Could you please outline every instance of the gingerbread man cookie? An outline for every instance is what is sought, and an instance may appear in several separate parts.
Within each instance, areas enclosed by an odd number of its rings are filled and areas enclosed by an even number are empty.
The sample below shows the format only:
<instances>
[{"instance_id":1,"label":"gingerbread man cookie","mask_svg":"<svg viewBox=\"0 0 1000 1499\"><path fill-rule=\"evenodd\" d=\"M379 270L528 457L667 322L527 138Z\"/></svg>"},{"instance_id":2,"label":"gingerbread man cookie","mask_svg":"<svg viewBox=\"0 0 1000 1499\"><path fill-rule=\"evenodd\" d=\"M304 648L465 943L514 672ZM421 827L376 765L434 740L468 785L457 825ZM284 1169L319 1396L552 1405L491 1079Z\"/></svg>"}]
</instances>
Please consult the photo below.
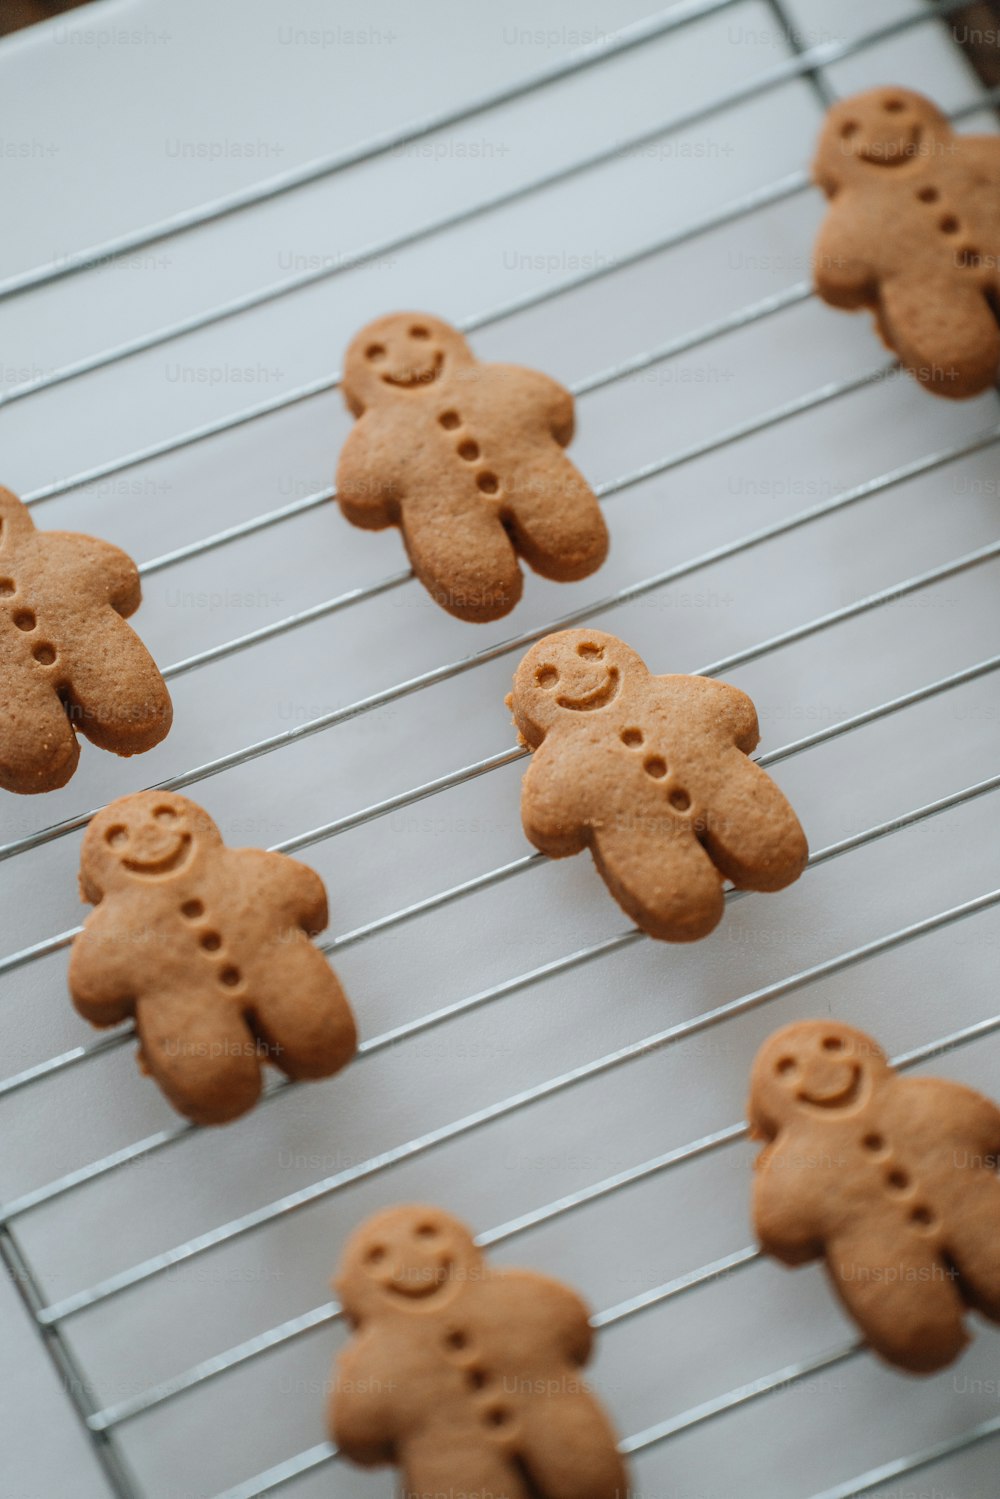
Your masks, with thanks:
<instances>
[{"instance_id":1,"label":"gingerbread man cookie","mask_svg":"<svg viewBox=\"0 0 1000 1499\"><path fill-rule=\"evenodd\" d=\"M951 1363L968 1340L963 1321L969 1307L1000 1323L1000 1110L984 1096L948 1079L898 1076L870 1036L835 1021L795 1022L772 1035L758 1052L752 1072L749 1114L753 1136L770 1142L755 1162L754 1219L762 1249L790 1266L823 1257L833 1286L873 1349L889 1362L916 1373L929 1373Z\"/></svg>"},{"instance_id":2,"label":"gingerbread man cookie","mask_svg":"<svg viewBox=\"0 0 1000 1499\"><path fill-rule=\"evenodd\" d=\"M80 877L82 897L97 907L73 944L68 982L76 1009L96 1026L112 1026L134 1016L140 1047L140 1065L153 1076L176 1109L198 1124L222 1124L251 1109L261 1092L261 1063L269 1060L293 1080L330 1077L348 1062L356 1049L355 1020L336 976L311 939L328 924L324 883L312 869L284 855L256 849L227 849L215 824L197 804L175 794L151 790L117 800L91 821L83 842Z\"/></svg>"},{"instance_id":3,"label":"gingerbread man cookie","mask_svg":"<svg viewBox=\"0 0 1000 1499\"><path fill-rule=\"evenodd\" d=\"M813 166L814 179L832 202L816 245L814 270L817 291L828 303L843 308L871 307L880 335L909 372L939 396L970 398L995 383L1000 365L1000 137L956 134L943 114L925 97L905 89L882 86L837 103L827 115Z\"/></svg>"},{"instance_id":4,"label":"gingerbread man cookie","mask_svg":"<svg viewBox=\"0 0 1000 1499\"><path fill-rule=\"evenodd\" d=\"M519 665L508 702L523 741L534 753L523 783L521 808L524 831L537 848L555 859L590 849L598 870L618 903L648 935L672 941L696 940L709 934L723 914L723 878L740 888L775 892L798 878L809 854L804 834L788 802L768 775L748 757L760 738L753 702L736 687L701 676L652 676L638 655L616 637L599 631L576 629L548 636L529 650Z\"/></svg>"},{"instance_id":5,"label":"gingerbread man cookie","mask_svg":"<svg viewBox=\"0 0 1000 1499\"><path fill-rule=\"evenodd\" d=\"M149 750L166 736L172 721L171 699L155 663L126 621L142 600L137 566L125 553L101 540L68 532L38 532L26 506L10 491L0 488L0 786L12 792L35 793L61 788L72 777L79 759L78 733L96 745L125 756Z\"/></svg>"},{"instance_id":6,"label":"gingerbread man cookie","mask_svg":"<svg viewBox=\"0 0 1000 1499\"><path fill-rule=\"evenodd\" d=\"M610 1424L580 1372L591 1356L592 1336L586 1308L571 1289L533 1272L491 1270L465 1226L435 1207L406 1206L389 1209L368 1220L349 1240L335 1286L356 1335L338 1357L329 1408L330 1433L344 1455L365 1466L399 1464L405 1494L491 1496L495 1499L625 1499L629 1481Z\"/></svg>"},{"instance_id":7,"label":"gingerbread man cookie","mask_svg":"<svg viewBox=\"0 0 1000 1499\"><path fill-rule=\"evenodd\" d=\"M517 555L543 576L561 581L579 580L597 570L608 552L608 534L596 496L563 452L574 431L573 397L548 376L521 367L477 362L462 334L442 320L420 313L397 313L373 321L353 339L345 359L343 388L348 407L359 420L342 450L337 472L337 494L343 513L355 525L375 529L398 525L416 575L443 609L461 619L484 622L506 615L520 599L523 583Z\"/></svg>"}]
</instances>

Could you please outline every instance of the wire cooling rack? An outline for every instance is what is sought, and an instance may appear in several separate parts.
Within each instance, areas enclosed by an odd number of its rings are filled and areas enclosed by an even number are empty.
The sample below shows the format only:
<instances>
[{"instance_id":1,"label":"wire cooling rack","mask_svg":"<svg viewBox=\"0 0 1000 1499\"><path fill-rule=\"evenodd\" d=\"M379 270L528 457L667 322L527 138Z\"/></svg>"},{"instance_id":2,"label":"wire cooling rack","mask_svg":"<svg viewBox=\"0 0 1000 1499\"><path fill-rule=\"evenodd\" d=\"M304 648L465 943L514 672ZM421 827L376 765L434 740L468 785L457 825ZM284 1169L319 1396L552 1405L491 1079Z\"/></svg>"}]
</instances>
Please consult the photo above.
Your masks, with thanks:
<instances>
[{"instance_id":1,"label":"wire cooling rack","mask_svg":"<svg viewBox=\"0 0 1000 1499\"><path fill-rule=\"evenodd\" d=\"M808 247L823 209L804 169L825 104L875 81L925 88L968 129L996 128L986 97L941 24L949 4L691 0L646 17L630 5L476 7L383 7L380 21L307 3L192 6L109 0L0 51L0 69L41 159L34 221L61 184L66 243L12 239L0 278L6 483L19 484L41 524L96 531L141 557L146 599L137 623L173 683L177 723L164 746L131 763L89 751L65 791L0 808L5 1044L0 1250L39 1338L18 1348L15 1390L50 1359L93 1449L73 1445L64 1405L44 1403L4 1431L9 1494L171 1498L390 1494L392 1476L355 1472L323 1440L324 1380L346 1330L324 1288L345 1235L364 1215L393 1200L435 1200L470 1221L499 1263L528 1263L580 1286L602 1331L592 1376L623 1434L637 1493L651 1499L994 1498L1000 1335L984 1325L956 1368L921 1382L882 1368L860 1347L814 1266L791 1275L759 1258L749 1233L750 1159L742 1116L748 1065L762 1037L789 1018L827 1012L875 1031L903 1067L935 1069L997 1093L998 798L998 414L995 394L959 406L930 398L899 373L866 324L819 307L808 286ZM364 1041L356 1064L324 1086L272 1085L256 1114L221 1132L180 1123L134 1067L130 1029L96 1036L72 1014L64 990L81 828L104 800L150 783L192 792L228 838L304 854L328 880L334 933L325 944L356 1006ZM586 859L553 864L525 848L517 812L522 760L502 700L521 650L553 628L586 620L624 635L656 670L718 673L751 691L761 712L761 754L798 809L814 850L800 884L779 896L730 894L724 923L707 942L676 950L625 927ZM338 517L327 478L349 424L336 393L335 353L366 318L396 306L429 307L471 332L479 356L531 363L567 381L579 399L575 457L607 505L613 555L598 577L569 588L531 579L513 617L476 629L446 618L401 568L398 538L353 532ZM58 91L71 128L52 141L38 90ZM98 151L112 158L113 192L85 174ZM89 107L77 95L82 55L92 68ZM275 172L283 149L308 165ZM210 106L190 80L212 77Z\"/></svg>"}]
</instances>

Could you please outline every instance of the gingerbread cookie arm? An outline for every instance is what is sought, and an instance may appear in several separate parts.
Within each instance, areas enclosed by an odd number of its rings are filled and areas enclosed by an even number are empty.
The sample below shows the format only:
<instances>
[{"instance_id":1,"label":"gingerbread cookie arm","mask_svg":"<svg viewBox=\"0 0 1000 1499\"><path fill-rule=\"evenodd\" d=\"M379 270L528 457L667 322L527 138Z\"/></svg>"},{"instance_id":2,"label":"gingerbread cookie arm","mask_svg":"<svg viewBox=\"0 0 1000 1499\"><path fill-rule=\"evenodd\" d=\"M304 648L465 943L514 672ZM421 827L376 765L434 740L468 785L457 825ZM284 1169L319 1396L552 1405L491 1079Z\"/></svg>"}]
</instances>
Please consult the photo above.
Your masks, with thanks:
<instances>
[{"instance_id":1,"label":"gingerbread cookie arm","mask_svg":"<svg viewBox=\"0 0 1000 1499\"><path fill-rule=\"evenodd\" d=\"M918 1077L898 1080L897 1085L905 1090L904 1095L911 1110L934 1121L934 1133L937 1139L945 1138L950 1144L956 1164L996 1170L1000 1156L1000 1108L990 1099L973 1089L949 1079Z\"/></svg>"},{"instance_id":2,"label":"gingerbread cookie arm","mask_svg":"<svg viewBox=\"0 0 1000 1499\"><path fill-rule=\"evenodd\" d=\"M166 685L146 646L113 608L98 610L68 655L64 693L72 725L95 745L125 756L149 750L164 739L172 724L172 704ZM58 672L59 658L53 669Z\"/></svg>"},{"instance_id":3,"label":"gingerbread cookie arm","mask_svg":"<svg viewBox=\"0 0 1000 1499\"><path fill-rule=\"evenodd\" d=\"M753 1218L756 1235L764 1251L790 1266L800 1265L820 1257L824 1251L824 1222L823 1205L826 1198L826 1186L807 1155L796 1160L793 1150L773 1144L761 1152L755 1163L753 1189ZM751 1134L755 1133L751 1114Z\"/></svg>"},{"instance_id":4,"label":"gingerbread cookie arm","mask_svg":"<svg viewBox=\"0 0 1000 1499\"><path fill-rule=\"evenodd\" d=\"M878 316L888 342L897 352L904 369L941 396L963 399L992 387L1000 360L1000 327L981 287L975 282L962 282L958 271L936 284L919 267L915 272L885 280L881 283Z\"/></svg>"},{"instance_id":5,"label":"gingerbread cookie arm","mask_svg":"<svg viewBox=\"0 0 1000 1499\"><path fill-rule=\"evenodd\" d=\"M722 729L743 754L750 754L757 746L760 737L758 716L752 699L740 689L731 684L711 677L672 675L654 678L655 682L663 687L668 696L679 695L679 710L697 717L700 726L707 731Z\"/></svg>"},{"instance_id":6,"label":"gingerbread cookie arm","mask_svg":"<svg viewBox=\"0 0 1000 1499\"><path fill-rule=\"evenodd\" d=\"M107 604L122 618L130 617L141 604L141 580L137 565L123 550L101 539L70 532L42 532L39 537L49 569L54 561L73 577L73 588L83 590L87 596L83 603L93 601L94 605Z\"/></svg>"},{"instance_id":7,"label":"gingerbread cookie arm","mask_svg":"<svg viewBox=\"0 0 1000 1499\"><path fill-rule=\"evenodd\" d=\"M568 774L562 756L565 747L550 741L535 750L522 784L521 807L522 825L526 836L533 845L551 858L561 858L577 854L587 846L590 836L587 821L589 800L585 781Z\"/></svg>"},{"instance_id":8,"label":"gingerbread cookie arm","mask_svg":"<svg viewBox=\"0 0 1000 1499\"><path fill-rule=\"evenodd\" d=\"M831 205L816 241L813 256L813 274L817 292L829 305L848 310L872 305L877 298L878 269L872 257L873 243L870 227L858 214L854 204L846 198Z\"/></svg>"},{"instance_id":9,"label":"gingerbread cookie arm","mask_svg":"<svg viewBox=\"0 0 1000 1499\"><path fill-rule=\"evenodd\" d=\"M325 929L329 920L327 893L323 880L313 868L286 855L258 849L228 850L226 858L239 858L242 870L253 870L253 886L258 900L281 922L293 924L313 938Z\"/></svg>"},{"instance_id":10,"label":"gingerbread cookie arm","mask_svg":"<svg viewBox=\"0 0 1000 1499\"><path fill-rule=\"evenodd\" d=\"M395 1388L397 1381L394 1372L376 1355L377 1333L360 1333L338 1356L335 1372L335 1382L328 1402L328 1430L337 1447L353 1461L364 1467L380 1466L395 1461L395 1425L392 1395L385 1393Z\"/></svg>"},{"instance_id":11,"label":"gingerbread cookie arm","mask_svg":"<svg viewBox=\"0 0 1000 1499\"><path fill-rule=\"evenodd\" d=\"M867 1217L828 1242L826 1253L827 1267L835 1291L875 1352L891 1363L920 1374L932 1373L953 1361L969 1340L963 1323L964 1303L953 1278L933 1247L917 1243L903 1233L895 1216L882 1222Z\"/></svg>"},{"instance_id":12,"label":"gingerbread cookie arm","mask_svg":"<svg viewBox=\"0 0 1000 1499\"><path fill-rule=\"evenodd\" d=\"M485 367L488 379L497 383L499 400L504 400L504 390L509 392L509 399L516 402L526 412L526 425L538 424L562 447L566 447L572 440L575 428L575 403L571 392L554 379L539 371L519 366L500 364L492 364Z\"/></svg>"},{"instance_id":13,"label":"gingerbread cookie arm","mask_svg":"<svg viewBox=\"0 0 1000 1499\"><path fill-rule=\"evenodd\" d=\"M558 1357L580 1368L588 1362L593 1349L593 1332L588 1308L581 1298L565 1284L549 1277L526 1271L497 1272L497 1278L510 1293L512 1303L531 1325L537 1328L539 1337L543 1334Z\"/></svg>"},{"instance_id":14,"label":"gingerbread cookie arm","mask_svg":"<svg viewBox=\"0 0 1000 1499\"><path fill-rule=\"evenodd\" d=\"M361 416L347 437L338 461L336 476L337 500L345 517L354 525L368 529L383 529L398 522L401 490L396 471L395 454L389 450L389 437L379 437L376 416Z\"/></svg>"},{"instance_id":15,"label":"gingerbread cookie arm","mask_svg":"<svg viewBox=\"0 0 1000 1499\"><path fill-rule=\"evenodd\" d=\"M73 942L68 972L68 983L74 1006L81 1015L95 1026L106 1027L122 1023L134 1013L137 990L141 981L142 957L136 962L136 954L143 949L129 939L132 930L142 932L140 912L131 920L122 913L120 900L111 905L100 906L88 917L83 930Z\"/></svg>"}]
</instances>

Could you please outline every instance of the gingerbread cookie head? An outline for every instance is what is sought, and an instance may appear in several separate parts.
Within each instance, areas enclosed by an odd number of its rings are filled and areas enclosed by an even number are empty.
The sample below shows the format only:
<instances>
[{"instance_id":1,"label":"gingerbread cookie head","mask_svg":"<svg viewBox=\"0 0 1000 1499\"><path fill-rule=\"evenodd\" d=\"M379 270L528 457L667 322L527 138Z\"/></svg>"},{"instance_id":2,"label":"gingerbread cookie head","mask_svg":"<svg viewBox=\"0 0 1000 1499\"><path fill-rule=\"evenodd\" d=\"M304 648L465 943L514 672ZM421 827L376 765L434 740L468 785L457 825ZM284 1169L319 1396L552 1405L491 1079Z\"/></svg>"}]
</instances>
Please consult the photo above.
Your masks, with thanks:
<instances>
[{"instance_id":1,"label":"gingerbread cookie head","mask_svg":"<svg viewBox=\"0 0 1000 1499\"><path fill-rule=\"evenodd\" d=\"M887 87L870 90L837 103L827 112L814 163L814 175L828 196L833 196L845 185L859 185L902 174L938 154L953 136L949 122L933 103L922 95L906 89Z\"/></svg>"},{"instance_id":2,"label":"gingerbread cookie head","mask_svg":"<svg viewBox=\"0 0 1000 1499\"><path fill-rule=\"evenodd\" d=\"M573 629L547 636L524 655L515 675L511 705L519 732L528 744L535 748L558 723L581 718L611 705L631 688L648 679L648 671L638 654L618 638L597 630Z\"/></svg>"},{"instance_id":3,"label":"gingerbread cookie head","mask_svg":"<svg viewBox=\"0 0 1000 1499\"><path fill-rule=\"evenodd\" d=\"M455 328L438 318L422 313L395 313L376 319L360 331L352 341L346 354L343 376L343 392L349 408L356 417L367 409L390 403L435 400L441 386L458 372L474 364L474 357L465 339Z\"/></svg>"},{"instance_id":4,"label":"gingerbread cookie head","mask_svg":"<svg viewBox=\"0 0 1000 1499\"><path fill-rule=\"evenodd\" d=\"M750 1117L753 1135L770 1140L784 1127L797 1121L845 1119L864 1110L892 1074L884 1053L868 1035L839 1022L812 1020L793 1023L773 1034L757 1054L751 1076Z\"/></svg>"},{"instance_id":5,"label":"gingerbread cookie head","mask_svg":"<svg viewBox=\"0 0 1000 1499\"><path fill-rule=\"evenodd\" d=\"M405 1205L392 1208L369 1219L347 1242L335 1287L348 1316L357 1325L370 1316L388 1313L415 1314L438 1310L452 1302L470 1280L484 1276L482 1255L465 1225L436 1207Z\"/></svg>"},{"instance_id":6,"label":"gingerbread cookie head","mask_svg":"<svg viewBox=\"0 0 1000 1499\"><path fill-rule=\"evenodd\" d=\"M84 840L81 859L81 886L87 900L96 905L105 895L133 887L158 885L185 874L196 873L207 852L222 845L221 833L208 815L192 801L170 792L148 791L127 796L110 804L90 822Z\"/></svg>"}]
</instances>

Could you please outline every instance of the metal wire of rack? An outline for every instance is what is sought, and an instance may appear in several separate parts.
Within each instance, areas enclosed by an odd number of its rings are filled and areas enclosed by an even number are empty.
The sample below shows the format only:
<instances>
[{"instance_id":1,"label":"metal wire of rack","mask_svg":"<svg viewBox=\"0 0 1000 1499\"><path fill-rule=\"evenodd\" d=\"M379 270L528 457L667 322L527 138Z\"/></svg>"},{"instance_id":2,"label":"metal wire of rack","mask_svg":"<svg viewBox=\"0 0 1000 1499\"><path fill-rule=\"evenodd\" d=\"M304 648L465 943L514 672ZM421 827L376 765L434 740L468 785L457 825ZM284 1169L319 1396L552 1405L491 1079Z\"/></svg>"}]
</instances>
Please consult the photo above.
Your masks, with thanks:
<instances>
[{"instance_id":1,"label":"metal wire of rack","mask_svg":"<svg viewBox=\"0 0 1000 1499\"><path fill-rule=\"evenodd\" d=\"M153 1377L127 1396L97 1400L67 1324L211 1252L451 1143L805 989L1000 907L1000 886L954 902L672 1023L658 1027L317 1178L62 1296L50 1297L21 1236L20 1220L205 1131L173 1122L11 1197L0 1208L0 1250L94 1443L115 1494L145 1494L118 1442L119 1429L340 1321L339 1307L328 1301L287 1317L165 1378ZM868 502L996 449L998 422L887 468L816 503L739 534L537 624L166 777L156 785L184 790L510 657L551 630L628 606L680 581L866 507ZM275 284L8 388L0 404L27 399L255 309L391 251L399 251L614 161L619 155L801 79L823 107L835 96L828 68L920 27L957 8L946 0L869 29L853 40L793 47L793 55L707 104L682 112L633 138L288 282ZM135 249L265 203L476 115L554 84L739 5L740 0L698 0L622 30L610 44L592 45L520 83L200 208L0 282L0 300L40 289ZM695 670L725 675L917 598L1000 560L1000 542L988 541L725 653ZM825 383L599 484L604 502L751 439L782 432L794 420L887 385L897 367L884 359L875 366ZM808 176L798 170L617 259L461 320L462 328L475 332L580 291L808 192ZM624 1191L745 1144L747 1126L738 1119L519 1212L477 1236L483 1246L501 1245ZM356 1071L405 1042L619 953L649 945L641 932L620 929L364 1038ZM622 1451L639 1456L860 1357L864 1347L854 1340L796 1359L626 1435ZM572 382L580 401L697 349L703 349L811 303L812 291L804 280ZM994 682L1000 653L980 657L800 735L758 757L763 766L788 762L978 683ZM26 496L35 505L244 427L337 389L334 373L36 489ZM273 844L288 853L314 847L515 767L526 752L516 746L471 761ZM169 679L186 676L405 587L413 574L400 570L178 659L165 670ZM333 956L485 893L514 884L549 861L527 852L346 930L324 944ZM986 800L1000 787L1000 775L988 775L823 845L811 855L805 888L829 865ZM592 1320L597 1329L615 1326L737 1276L761 1259L747 1244L605 1306ZM976 1447L1000 1431L994 1415L825 1489L813 1499L846 1499ZM209 554L326 505L335 491L327 487L144 561L146 577ZM116 1053L133 1039L129 1026L44 1057L0 1080L0 1097L19 1096ZM336 1460L332 1445L320 1442L227 1487L219 1499L245 1499L287 1486ZM914 1067L1000 1033L1000 1015L987 1015L900 1052L896 1065ZM92 808L10 839L0 846L0 862L59 847L88 822ZM0 978L23 972L69 948L78 926L24 945L0 959ZM303 1091L278 1080L268 1088L260 1113L266 1121L273 1101ZM768 0L775 22L788 38L794 32L781 0ZM982 94L951 112L957 120L973 115L994 97ZM745 893L730 892L728 906L745 905Z\"/></svg>"}]
</instances>

